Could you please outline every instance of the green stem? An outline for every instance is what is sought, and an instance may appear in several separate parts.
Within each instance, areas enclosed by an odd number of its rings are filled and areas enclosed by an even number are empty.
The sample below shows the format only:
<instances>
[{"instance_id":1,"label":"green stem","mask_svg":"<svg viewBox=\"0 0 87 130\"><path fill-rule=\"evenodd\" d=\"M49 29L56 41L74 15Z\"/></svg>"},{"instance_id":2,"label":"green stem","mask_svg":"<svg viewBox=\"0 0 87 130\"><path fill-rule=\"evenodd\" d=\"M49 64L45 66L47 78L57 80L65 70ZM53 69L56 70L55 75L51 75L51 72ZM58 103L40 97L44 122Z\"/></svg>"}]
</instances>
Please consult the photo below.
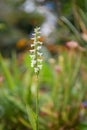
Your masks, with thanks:
<instances>
[{"instance_id":1,"label":"green stem","mask_svg":"<svg viewBox=\"0 0 87 130\"><path fill-rule=\"evenodd\" d=\"M38 74L37 76L37 82L36 95L36 117L37 115L36 124L36 130L39 130L39 119L38 121L39 115L39 92L38 79Z\"/></svg>"}]
</instances>

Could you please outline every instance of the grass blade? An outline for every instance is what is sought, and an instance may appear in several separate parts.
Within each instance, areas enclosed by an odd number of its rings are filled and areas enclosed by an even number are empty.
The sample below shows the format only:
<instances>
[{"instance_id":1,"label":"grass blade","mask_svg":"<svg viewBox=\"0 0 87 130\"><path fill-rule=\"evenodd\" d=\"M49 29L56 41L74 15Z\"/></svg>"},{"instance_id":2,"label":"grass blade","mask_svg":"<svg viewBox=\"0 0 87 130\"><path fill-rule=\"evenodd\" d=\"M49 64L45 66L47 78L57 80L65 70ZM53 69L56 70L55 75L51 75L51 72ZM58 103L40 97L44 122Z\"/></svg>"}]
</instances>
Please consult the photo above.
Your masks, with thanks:
<instances>
[{"instance_id":1,"label":"grass blade","mask_svg":"<svg viewBox=\"0 0 87 130\"><path fill-rule=\"evenodd\" d=\"M0 61L1 67L5 76L7 82L10 89L13 89L15 86L15 84L9 70L8 69L5 64L1 55L0 56Z\"/></svg>"},{"instance_id":2,"label":"grass blade","mask_svg":"<svg viewBox=\"0 0 87 130\"><path fill-rule=\"evenodd\" d=\"M34 130L36 130L36 115L31 108L27 105L28 106L26 106L29 119L30 122L33 129Z\"/></svg>"}]
</instances>

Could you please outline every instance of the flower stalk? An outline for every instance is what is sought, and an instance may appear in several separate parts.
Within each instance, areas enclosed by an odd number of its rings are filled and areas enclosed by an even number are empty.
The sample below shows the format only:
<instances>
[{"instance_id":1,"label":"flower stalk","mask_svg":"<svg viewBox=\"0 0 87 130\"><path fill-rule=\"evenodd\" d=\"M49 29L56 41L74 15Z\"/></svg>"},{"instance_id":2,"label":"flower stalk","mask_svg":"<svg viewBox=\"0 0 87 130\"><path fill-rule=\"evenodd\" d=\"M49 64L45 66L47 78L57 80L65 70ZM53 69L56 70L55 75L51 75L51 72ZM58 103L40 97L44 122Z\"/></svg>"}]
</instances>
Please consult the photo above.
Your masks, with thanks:
<instances>
[{"instance_id":1,"label":"flower stalk","mask_svg":"<svg viewBox=\"0 0 87 130\"><path fill-rule=\"evenodd\" d=\"M34 30L34 34L31 34L35 37L32 38L33 42L31 45L30 55L31 59L31 67L33 67L34 71L37 76L37 81L36 96L36 117L37 115L36 122L36 130L39 130L39 123L38 119L39 115L39 88L38 84L39 80L38 82L38 77L39 73L42 68L42 60L43 62L42 57L43 54L41 52L42 44L43 44L40 40L40 28L38 27L37 26Z\"/></svg>"}]
</instances>

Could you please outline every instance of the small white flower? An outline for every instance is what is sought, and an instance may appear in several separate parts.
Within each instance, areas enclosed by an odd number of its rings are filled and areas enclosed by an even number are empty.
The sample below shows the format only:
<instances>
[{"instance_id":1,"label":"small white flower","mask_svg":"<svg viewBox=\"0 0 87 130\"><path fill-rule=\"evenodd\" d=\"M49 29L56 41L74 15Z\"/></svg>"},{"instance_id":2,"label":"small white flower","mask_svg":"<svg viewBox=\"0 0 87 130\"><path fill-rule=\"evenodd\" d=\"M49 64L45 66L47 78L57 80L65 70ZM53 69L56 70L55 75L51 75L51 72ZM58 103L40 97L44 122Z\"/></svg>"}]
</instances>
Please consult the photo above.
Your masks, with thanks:
<instances>
[{"instance_id":1,"label":"small white flower","mask_svg":"<svg viewBox=\"0 0 87 130\"><path fill-rule=\"evenodd\" d=\"M43 60L42 59L38 59L36 60L40 63L42 63Z\"/></svg>"},{"instance_id":2,"label":"small white flower","mask_svg":"<svg viewBox=\"0 0 87 130\"><path fill-rule=\"evenodd\" d=\"M42 65L38 65L38 67L41 71L42 68Z\"/></svg>"},{"instance_id":3,"label":"small white flower","mask_svg":"<svg viewBox=\"0 0 87 130\"><path fill-rule=\"evenodd\" d=\"M34 47L35 46L34 42L32 45L31 43L31 47Z\"/></svg>"},{"instance_id":4,"label":"small white flower","mask_svg":"<svg viewBox=\"0 0 87 130\"><path fill-rule=\"evenodd\" d=\"M35 55L30 55L31 59L35 59Z\"/></svg>"},{"instance_id":5,"label":"small white flower","mask_svg":"<svg viewBox=\"0 0 87 130\"><path fill-rule=\"evenodd\" d=\"M29 51L32 53L36 52L35 51L35 49Z\"/></svg>"},{"instance_id":6,"label":"small white flower","mask_svg":"<svg viewBox=\"0 0 87 130\"><path fill-rule=\"evenodd\" d=\"M40 28L41 27L39 27L35 29L35 32L39 32Z\"/></svg>"},{"instance_id":7,"label":"small white flower","mask_svg":"<svg viewBox=\"0 0 87 130\"><path fill-rule=\"evenodd\" d=\"M34 68L35 73L36 73L40 70L37 68L38 67Z\"/></svg>"},{"instance_id":8,"label":"small white flower","mask_svg":"<svg viewBox=\"0 0 87 130\"><path fill-rule=\"evenodd\" d=\"M33 68L36 63L36 60L32 60L31 65Z\"/></svg>"},{"instance_id":9,"label":"small white flower","mask_svg":"<svg viewBox=\"0 0 87 130\"><path fill-rule=\"evenodd\" d=\"M37 43L34 39L34 43L32 44L37 45Z\"/></svg>"},{"instance_id":10,"label":"small white flower","mask_svg":"<svg viewBox=\"0 0 87 130\"><path fill-rule=\"evenodd\" d=\"M37 37L40 38L40 36Z\"/></svg>"},{"instance_id":11,"label":"small white flower","mask_svg":"<svg viewBox=\"0 0 87 130\"><path fill-rule=\"evenodd\" d=\"M42 54L44 53L38 52L36 53L40 56L44 55Z\"/></svg>"},{"instance_id":12,"label":"small white flower","mask_svg":"<svg viewBox=\"0 0 87 130\"><path fill-rule=\"evenodd\" d=\"M34 64L32 62L31 65L32 69L34 66Z\"/></svg>"},{"instance_id":13,"label":"small white flower","mask_svg":"<svg viewBox=\"0 0 87 130\"><path fill-rule=\"evenodd\" d=\"M40 50L41 48L41 46L39 46L38 45L37 50Z\"/></svg>"},{"instance_id":14,"label":"small white flower","mask_svg":"<svg viewBox=\"0 0 87 130\"><path fill-rule=\"evenodd\" d=\"M36 64L36 60L32 60L32 64L36 65L34 64Z\"/></svg>"}]
</instances>

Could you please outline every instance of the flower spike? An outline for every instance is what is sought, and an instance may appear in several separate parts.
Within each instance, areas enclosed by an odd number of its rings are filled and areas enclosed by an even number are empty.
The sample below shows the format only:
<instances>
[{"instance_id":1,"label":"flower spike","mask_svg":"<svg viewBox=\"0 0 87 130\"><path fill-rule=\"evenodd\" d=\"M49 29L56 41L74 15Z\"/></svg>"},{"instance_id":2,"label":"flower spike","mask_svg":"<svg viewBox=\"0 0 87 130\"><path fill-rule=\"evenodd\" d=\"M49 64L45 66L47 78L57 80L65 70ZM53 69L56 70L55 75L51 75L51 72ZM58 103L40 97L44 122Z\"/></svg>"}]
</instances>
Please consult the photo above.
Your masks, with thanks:
<instances>
[{"instance_id":1,"label":"flower spike","mask_svg":"<svg viewBox=\"0 0 87 130\"><path fill-rule=\"evenodd\" d=\"M33 36L32 41L33 39L33 44L31 44L30 56L31 58L31 67L35 68L34 69L34 72L38 75L40 71L42 68L42 56L43 54L41 52L42 45L43 43L38 39L42 38L40 36L41 31L40 33L40 29L41 28L37 27L34 29L34 33L32 34Z\"/></svg>"}]
</instances>

